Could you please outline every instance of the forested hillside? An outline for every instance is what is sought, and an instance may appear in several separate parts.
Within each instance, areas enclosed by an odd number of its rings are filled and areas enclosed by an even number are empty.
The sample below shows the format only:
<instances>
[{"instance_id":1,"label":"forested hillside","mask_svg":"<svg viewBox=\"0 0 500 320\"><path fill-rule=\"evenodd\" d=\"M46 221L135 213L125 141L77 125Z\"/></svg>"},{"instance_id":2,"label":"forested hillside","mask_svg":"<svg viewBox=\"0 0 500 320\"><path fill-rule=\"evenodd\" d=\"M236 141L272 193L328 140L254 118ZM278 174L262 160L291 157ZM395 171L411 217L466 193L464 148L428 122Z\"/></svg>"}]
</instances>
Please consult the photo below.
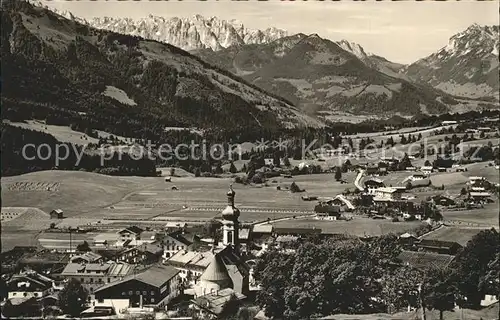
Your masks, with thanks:
<instances>
[{"instance_id":1,"label":"forested hillside","mask_svg":"<svg viewBox=\"0 0 500 320\"><path fill-rule=\"evenodd\" d=\"M165 138L164 128L171 126L204 128L207 133L216 132L220 135L238 133L242 136L305 127L321 127L322 123L306 116L285 100L267 93L258 87L248 84L234 75L211 66L186 52L170 45L95 29L64 18L52 12L23 1L8 1L2 5L1 56L2 60L2 118L11 120L40 119L52 124L76 125L80 128L98 129L121 135L157 141ZM111 88L126 98L113 96L105 93Z\"/></svg>"}]
</instances>

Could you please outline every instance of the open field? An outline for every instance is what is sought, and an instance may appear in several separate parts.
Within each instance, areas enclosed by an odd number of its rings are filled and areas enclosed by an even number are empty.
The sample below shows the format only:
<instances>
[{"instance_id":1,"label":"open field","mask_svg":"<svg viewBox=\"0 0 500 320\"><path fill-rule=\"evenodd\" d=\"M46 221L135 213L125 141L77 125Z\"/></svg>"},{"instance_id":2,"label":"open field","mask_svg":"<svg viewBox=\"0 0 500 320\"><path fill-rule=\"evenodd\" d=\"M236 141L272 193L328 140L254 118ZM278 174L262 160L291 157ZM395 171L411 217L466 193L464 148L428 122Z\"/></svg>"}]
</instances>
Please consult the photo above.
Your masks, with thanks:
<instances>
[{"instance_id":1,"label":"open field","mask_svg":"<svg viewBox=\"0 0 500 320\"><path fill-rule=\"evenodd\" d=\"M499 228L499 206L498 199L495 198L495 203L488 204L483 207L485 208L466 210L457 211L451 210L443 211L442 213L445 221L450 221L462 223L465 225L471 225L478 224Z\"/></svg>"},{"instance_id":2,"label":"open field","mask_svg":"<svg viewBox=\"0 0 500 320\"><path fill-rule=\"evenodd\" d=\"M46 212L59 208L63 210L65 216L81 215L83 213L91 211L104 206L108 206L124 197L127 193L131 192L137 188L143 187L149 184L162 182L161 178L129 177L113 177L92 173L76 171L42 171L22 175L3 178L1 182L2 186L2 206L16 207L20 206L25 207L36 207ZM10 190L12 185L16 186L21 184L28 185L31 183L57 183L59 187L55 190L37 191L32 191L27 189L17 190Z\"/></svg>"},{"instance_id":3,"label":"open field","mask_svg":"<svg viewBox=\"0 0 500 320\"><path fill-rule=\"evenodd\" d=\"M26 129L43 132L50 135L54 136L57 140L78 145L85 145L89 143L97 143L98 139L89 136L81 132L72 130L69 126L52 125L48 125L43 122L35 120L28 120L25 122L9 122L11 125Z\"/></svg>"},{"instance_id":4,"label":"open field","mask_svg":"<svg viewBox=\"0 0 500 320\"><path fill-rule=\"evenodd\" d=\"M319 220L313 219L295 219L277 222L278 223L272 224L276 227L281 227L312 228L314 227L322 230L322 234L348 234L358 236L379 236L384 234L409 232L419 227L425 223L417 221L409 222L393 222L385 219L381 220L355 216L349 221L344 221L340 220L336 221Z\"/></svg>"},{"instance_id":5,"label":"open field","mask_svg":"<svg viewBox=\"0 0 500 320\"><path fill-rule=\"evenodd\" d=\"M225 207L227 203L226 193L232 178L210 178L174 177L171 182L163 182L130 194L121 201L116 203L111 207L102 208L91 213L87 213L84 217L148 219L193 220L197 221L210 219L219 214ZM241 211L240 221L251 222L290 216L312 212L315 203L302 201L301 196L306 194L318 196L333 197L348 188L353 188L352 182L356 173L347 173L344 178L352 183L344 184L334 181L334 174L322 174L297 176L292 179L278 177L270 179L269 186L248 186L236 184L233 186L236 192L236 204ZM307 191L303 193L294 193L276 190L278 185L289 185L294 180L301 188ZM179 190L171 190L174 185Z\"/></svg>"},{"instance_id":6,"label":"open field","mask_svg":"<svg viewBox=\"0 0 500 320\"><path fill-rule=\"evenodd\" d=\"M431 240L451 241L456 242L464 246L465 246L470 239L484 229L476 228L468 228L450 227L444 226L422 237L422 239Z\"/></svg>"}]
</instances>

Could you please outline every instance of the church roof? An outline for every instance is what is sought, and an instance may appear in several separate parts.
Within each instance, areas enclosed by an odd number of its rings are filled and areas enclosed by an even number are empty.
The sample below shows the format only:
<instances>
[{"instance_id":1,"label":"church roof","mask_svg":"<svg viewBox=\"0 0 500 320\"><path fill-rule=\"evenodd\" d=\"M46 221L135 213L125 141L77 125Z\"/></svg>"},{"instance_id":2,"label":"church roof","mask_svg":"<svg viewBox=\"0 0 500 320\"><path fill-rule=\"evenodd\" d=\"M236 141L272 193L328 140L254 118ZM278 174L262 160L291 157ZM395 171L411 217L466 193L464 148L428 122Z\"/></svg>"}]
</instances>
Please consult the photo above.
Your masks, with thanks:
<instances>
[{"instance_id":1,"label":"church roof","mask_svg":"<svg viewBox=\"0 0 500 320\"><path fill-rule=\"evenodd\" d=\"M210 264L203 273L200 278L200 280L211 281L211 282L232 281L229 275L226 267L222 259L219 254L215 254Z\"/></svg>"}]
</instances>

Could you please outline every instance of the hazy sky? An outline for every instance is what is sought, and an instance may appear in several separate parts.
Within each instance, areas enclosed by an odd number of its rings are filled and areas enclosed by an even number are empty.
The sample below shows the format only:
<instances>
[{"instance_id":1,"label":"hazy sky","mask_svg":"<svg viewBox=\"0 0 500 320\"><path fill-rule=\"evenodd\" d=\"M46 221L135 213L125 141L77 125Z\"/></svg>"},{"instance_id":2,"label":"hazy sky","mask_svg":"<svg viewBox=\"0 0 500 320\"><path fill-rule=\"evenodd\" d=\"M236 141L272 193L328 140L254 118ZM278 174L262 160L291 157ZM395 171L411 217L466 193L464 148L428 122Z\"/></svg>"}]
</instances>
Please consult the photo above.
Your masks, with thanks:
<instances>
[{"instance_id":1,"label":"hazy sky","mask_svg":"<svg viewBox=\"0 0 500 320\"><path fill-rule=\"evenodd\" d=\"M226 0L197 1L193 0L175 1L84 1L46 0L43 2L60 10L67 10L80 17L88 18L104 16L140 18L150 14L166 17L188 17L198 13L204 16L215 16L226 20L235 19L240 21L248 28L258 28L263 29L272 26L287 30L291 33L318 33L321 37L333 40L346 39L360 44L368 52L380 55L395 62L409 63L428 55L447 44L449 38L456 33L464 30L473 23L492 25L499 25L499 1L465 1L387 2L360 2L344 1L340 2L292 1L271 0L266 2L253 0L242 2Z\"/></svg>"}]
</instances>

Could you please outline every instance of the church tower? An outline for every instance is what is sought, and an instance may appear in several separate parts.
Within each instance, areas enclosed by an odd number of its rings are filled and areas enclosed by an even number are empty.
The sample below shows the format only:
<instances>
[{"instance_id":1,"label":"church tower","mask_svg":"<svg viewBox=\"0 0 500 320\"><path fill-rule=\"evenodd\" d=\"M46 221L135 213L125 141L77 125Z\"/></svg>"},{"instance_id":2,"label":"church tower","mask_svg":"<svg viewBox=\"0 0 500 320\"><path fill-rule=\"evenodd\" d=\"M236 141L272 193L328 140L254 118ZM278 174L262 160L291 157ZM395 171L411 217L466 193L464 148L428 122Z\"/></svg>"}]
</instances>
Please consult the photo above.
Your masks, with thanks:
<instances>
[{"instance_id":1,"label":"church tower","mask_svg":"<svg viewBox=\"0 0 500 320\"><path fill-rule=\"evenodd\" d=\"M228 204L226 208L222 212L223 222L222 220L223 228L223 245L225 246L232 245L235 251L239 254L239 223L238 219L240 214L240 211L234 205L235 192L230 184L230 188L227 194L228 200Z\"/></svg>"}]
</instances>

